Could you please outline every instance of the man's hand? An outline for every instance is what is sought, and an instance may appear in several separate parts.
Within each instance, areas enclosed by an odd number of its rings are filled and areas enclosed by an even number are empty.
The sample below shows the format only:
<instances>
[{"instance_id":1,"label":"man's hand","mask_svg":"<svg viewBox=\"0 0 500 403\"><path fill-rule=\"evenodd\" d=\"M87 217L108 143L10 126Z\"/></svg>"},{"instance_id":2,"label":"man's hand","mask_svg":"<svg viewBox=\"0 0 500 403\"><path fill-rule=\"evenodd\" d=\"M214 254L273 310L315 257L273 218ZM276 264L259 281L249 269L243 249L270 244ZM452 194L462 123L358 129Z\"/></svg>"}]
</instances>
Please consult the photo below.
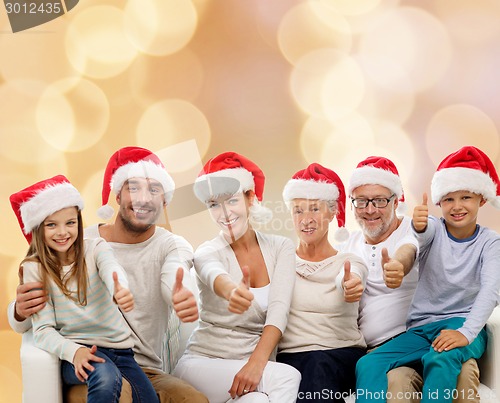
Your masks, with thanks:
<instances>
[{"instance_id":1,"label":"man's hand","mask_svg":"<svg viewBox=\"0 0 500 403\"><path fill-rule=\"evenodd\" d=\"M179 267L176 274L176 280L174 284L172 296L172 301L174 309L177 315L182 322L192 322L198 320L198 309L196 300L193 294L190 290L183 286L183 279L184 271L182 267Z\"/></svg>"},{"instance_id":2,"label":"man's hand","mask_svg":"<svg viewBox=\"0 0 500 403\"><path fill-rule=\"evenodd\" d=\"M129 289L122 287L119 282L117 273L113 271L114 289L114 299L117 304L123 312L127 312L131 311L134 307L134 298L132 294Z\"/></svg>"},{"instance_id":3,"label":"man's hand","mask_svg":"<svg viewBox=\"0 0 500 403\"><path fill-rule=\"evenodd\" d=\"M388 288L398 288L402 283L404 275L404 267L402 263L397 260L390 257L388 253L387 248L382 248L382 257L381 262L383 270L384 280L385 283Z\"/></svg>"},{"instance_id":4,"label":"man's hand","mask_svg":"<svg viewBox=\"0 0 500 403\"><path fill-rule=\"evenodd\" d=\"M33 314L38 312L45 307L48 298L47 293L43 287L43 283L39 282L31 282L24 284L23 281L23 267L21 266L18 272L19 284L16 290L16 298L14 314L17 321L22 322Z\"/></svg>"},{"instance_id":5,"label":"man's hand","mask_svg":"<svg viewBox=\"0 0 500 403\"><path fill-rule=\"evenodd\" d=\"M351 268L350 261L346 260L344 263L344 276L343 281L344 297L345 301L349 303L356 302L360 301L364 288L362 284L361 280L359 276L355 274L351 274Z\"/></svg>"},{"instance_id":6,"label":"man's hand","mask_svg":"<svg viewBox=\"0 0 500 403\"><path fill-rule=\"evenodd\" d=\"M468 339L460 332L456 330L446 329L441 331L438 337L433 341L432 346L435 351L439 352L448 351L453 349L459 347L467 346L469 343Z\"/></svg>"},{"instance_id":7,"label":"man's hand","mask_svg":"<svg viewBox=\"0 0 500 403\"><path fill-rule=\"evenodd\" d=\"M418 233L424 232L428 224L428 208L427 204L428 202L427 193L423 193L423 200L421 205L417 205L414 209L412 222L413 226Z\"/></svg>"},{"instance_id":8,"label":"man's hand","mask_svg":"<svg viewBox=\"0 0 500 403\"><path fill-rule=\"evenodd\" d=\"M234 313L241 314L248 310L251 305L252 301L254 297L253 293L249 291L250 278L249 269L246 265L241 268L243 276L242 280L239 285L232 290L228 299L229 303L229 311Z\"/></svg>"},{"instance_id":9,"label":"man's hand","mask_svg":"<svg viewBox=\"0 0 500 403\"><path fill-rule=\"evenodd\" d=\"M90 372L94 371L95 368L91 365L91 361L99 363L105 362L106 361L102 358L95 355L97 348L94 344L91 348L82 347L77 350L73 359L73 364L75 368L75 375L81 382L85 382L88 378L88 373L84 370L86 369Z\"/></svg>"}]
</instances>

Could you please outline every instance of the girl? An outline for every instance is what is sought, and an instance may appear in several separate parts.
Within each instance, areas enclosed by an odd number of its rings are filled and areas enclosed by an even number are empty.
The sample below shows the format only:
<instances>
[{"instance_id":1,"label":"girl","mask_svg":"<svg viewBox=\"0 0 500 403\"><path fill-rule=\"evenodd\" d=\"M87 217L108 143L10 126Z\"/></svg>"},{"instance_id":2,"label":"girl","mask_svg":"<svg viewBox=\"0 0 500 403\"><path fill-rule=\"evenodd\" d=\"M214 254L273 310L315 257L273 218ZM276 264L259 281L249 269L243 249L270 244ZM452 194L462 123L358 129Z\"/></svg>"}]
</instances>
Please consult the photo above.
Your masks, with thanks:
<instances>
[{"instance_id":1,"label":"girl","mask_svg":"<svg viewBox=\"0 0 500 403\"><path fill-rule=\"evenodd\" d=\"M62 376L66 384L88 384L88 402L119 402L123 375L132 385L133 402L158 402L156 394L149 380L134 359L132 349L134 343L128 326L115 303L125 312L133 310L134 301L124 271L116 261L110 248L101 237L88 242L83 239L83 228L81 212L83 201L79 193L64 176L60 175L37 183L12 195L10 201L25 236L30 244L28 252L21 264L21 268L25 282L40 281L48 295L48 302L42 310L32 316L34 339L37 346L58 356L62 360Z\"/></svg>"},{"instance_id":2,"label":"girl","mask_svg":"<svg viewBox=\"0 0 500 403\"><path fill-rule=\"evenodd\" d=\"M255 164L239 154L227 152L213 158L205 166L194 186L196 196L206 204L213 219L221 229L220 236L199 246L195 253L194 264L197 272L200 291L200 320L189 341L186 352L176 366L174 374L185 380L206 395L211 403L221 403L238 397L240 402L295 402L301 375L293 367L273 361L277 344L286 326L294 280L294 248L291 240L279 236L264 234L253 229L248 220L249 216L256 220L270 214L269 210L259 205L263 195L264 175Z\"/></svg>"}]
</instances>

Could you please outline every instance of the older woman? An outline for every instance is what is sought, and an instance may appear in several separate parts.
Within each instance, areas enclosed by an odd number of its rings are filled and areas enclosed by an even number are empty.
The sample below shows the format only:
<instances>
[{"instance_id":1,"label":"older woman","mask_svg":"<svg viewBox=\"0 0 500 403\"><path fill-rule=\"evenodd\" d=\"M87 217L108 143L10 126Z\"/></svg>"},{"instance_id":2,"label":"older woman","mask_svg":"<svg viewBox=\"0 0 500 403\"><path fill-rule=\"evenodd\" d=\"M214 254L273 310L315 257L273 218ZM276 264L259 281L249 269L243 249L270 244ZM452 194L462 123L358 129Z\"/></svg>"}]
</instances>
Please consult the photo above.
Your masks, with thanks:
<instances>
[{"instance_id":1,"label":"older woman","mask_svg":"<svg viewBox=\"0 0 500 403\"><path fill-rule=\"evenodd\" d=\"M365 354L366 345L357 323L358 305L367 275L367 269L362 259L355 255L346 253L338 253L328 240L329 224L336 216L339 228L336 235L339 240L349 234L345 228L345 191L342 182L336 173L314 162L303 170L297 172L284 188L283 197L291 212L294 225L299 241L296 251L296 280L287 327L279 344L278 361L294 366L301 372L302 378L297 401L341 401L355 389L355 368L357 360Z\"/></svg>"},{"instance_id":2,"label":"older woman","mask_svg":"<svg viewBox=\"0 0 500 403\"><path fill-rule=\"evenodd\" d=\"M300 381L300 374L294 367L272 361L279 340L286 327L295 276L294 270L295 262L293 241L283 237L260 233L252 228L248 218L263 221L270 216L270 211L261 205L265 177L257 165L241 155L231 152L225 152L208 161L194 185L195 195L205 203L213 219L221 230L219 236L199 246L195 253L194 263L197 274L200 291L200 320L189 341L186 352L177 364L175 375L187 381L205 394L212 403L223 402L236 398L242 402L295 402Z\"/></svg>"}]
</instances>

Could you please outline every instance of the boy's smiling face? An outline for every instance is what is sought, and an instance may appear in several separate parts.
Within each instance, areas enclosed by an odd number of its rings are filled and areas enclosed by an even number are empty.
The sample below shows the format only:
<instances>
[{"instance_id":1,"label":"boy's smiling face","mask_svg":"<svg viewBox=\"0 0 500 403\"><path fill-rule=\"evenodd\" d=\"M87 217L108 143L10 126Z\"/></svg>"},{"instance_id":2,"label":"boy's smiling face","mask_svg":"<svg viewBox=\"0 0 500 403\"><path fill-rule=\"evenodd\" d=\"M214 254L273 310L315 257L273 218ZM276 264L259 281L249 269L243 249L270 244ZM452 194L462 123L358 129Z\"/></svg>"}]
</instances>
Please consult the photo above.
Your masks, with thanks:
<instances>
[{"instance_id":1,"label":"boy's smiling face","mask_svg":"<svg viewBox=\"0 0 500 403\"><path fill-rule=\"evenodd\" d=\"M476 227L477 219L479 208L486 203L482 195L466 191L456 191L446 194L440 201L440 205L443 217L445 220L447 229L452 236L459 239L467 238L473 235Z\"/></svg>"}]
</instances>

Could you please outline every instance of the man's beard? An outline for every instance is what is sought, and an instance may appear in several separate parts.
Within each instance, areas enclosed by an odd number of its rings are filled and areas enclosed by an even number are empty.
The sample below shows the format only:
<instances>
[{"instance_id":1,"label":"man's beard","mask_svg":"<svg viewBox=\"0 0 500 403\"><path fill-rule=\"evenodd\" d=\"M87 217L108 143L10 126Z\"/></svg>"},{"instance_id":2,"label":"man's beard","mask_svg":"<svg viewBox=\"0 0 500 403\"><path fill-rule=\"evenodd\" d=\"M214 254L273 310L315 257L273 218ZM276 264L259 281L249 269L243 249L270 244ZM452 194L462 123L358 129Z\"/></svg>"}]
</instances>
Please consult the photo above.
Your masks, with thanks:
<instances>
[{"instance_id":1,"label":"man's beard","mask_svg":"<svg viewBox=\"0 0 500 403\"><path fill-rule=\"evenodd\" d=\"M371 239L376 239L384 235L388 230L395 217L394 209L392 210L390 215L387 219L383 221L381 219L381 223L378 227L372 228L367 226L365 220L361 218L357 218L358 223L362 229L363 234Z\"/></svg>"},{"instance_id":2,"label":"man's beard","mask_svg":"<svg viewBox=\"0 0 500 403\"><path fill-rule=\"evenodd\" d=\"M155 225L162 210L158 210L150 223L136 223L128 219L127 215L121 213L121 211L119 212L120 218L123 224L124 228L128 231L132 233L138 234L142 234Z\"/></svg>"}]
</instances>

